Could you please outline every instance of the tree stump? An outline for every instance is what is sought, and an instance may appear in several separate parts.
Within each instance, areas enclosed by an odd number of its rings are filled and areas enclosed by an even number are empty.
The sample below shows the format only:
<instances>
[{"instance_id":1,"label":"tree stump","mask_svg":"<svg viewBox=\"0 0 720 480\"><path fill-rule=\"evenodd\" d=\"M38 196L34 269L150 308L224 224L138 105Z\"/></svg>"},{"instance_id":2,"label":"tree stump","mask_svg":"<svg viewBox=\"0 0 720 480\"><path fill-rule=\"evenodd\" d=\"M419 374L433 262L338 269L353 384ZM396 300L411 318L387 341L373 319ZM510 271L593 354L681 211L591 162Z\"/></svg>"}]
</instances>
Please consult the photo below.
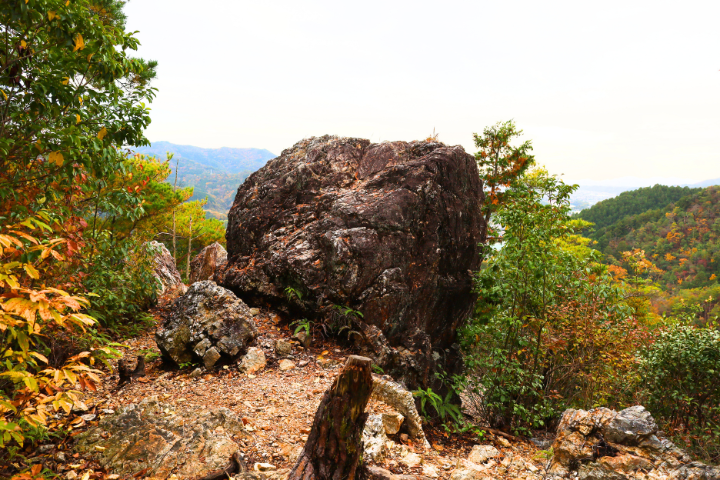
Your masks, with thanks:
<instances>
[{"instance_id":1,"label":"tree stump","mask_svg":"<svg viewBox=\"0 0 720 480\"><path fill-rule=\"evenodd\" d=\"M349 356L343 369L330 388L326 391L316 412L312 428L300 457L289 475L288 480L352 480L359 477L359 461L362 451L361 436L367 416L364 412L373 388L370 358L358 356Z\"/></svg>"}]
</instances>

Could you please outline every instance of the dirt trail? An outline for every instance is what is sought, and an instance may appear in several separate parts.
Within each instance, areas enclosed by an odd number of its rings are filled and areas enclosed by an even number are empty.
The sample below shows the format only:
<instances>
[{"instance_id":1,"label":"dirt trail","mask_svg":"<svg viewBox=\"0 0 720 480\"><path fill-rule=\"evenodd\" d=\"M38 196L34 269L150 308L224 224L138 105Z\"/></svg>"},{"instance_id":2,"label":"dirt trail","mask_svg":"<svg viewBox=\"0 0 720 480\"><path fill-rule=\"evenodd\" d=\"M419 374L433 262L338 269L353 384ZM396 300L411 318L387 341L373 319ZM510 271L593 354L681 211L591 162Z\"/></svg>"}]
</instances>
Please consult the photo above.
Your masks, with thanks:
<instances>
[{"instance_id":1,"label":"dirt trail","mask_svg":"<svg viewBox=\"0 0 720 480\"><path fill-rule=\"evenodd\" d=\"M152 395L179 411L199 411L225 407L235 412L252 431L252 440L236 439L241 450L247 457L250 468L256 462L270 463L279 469L292 467L305 441L321 398L339 371L350 351L330 340L321 341L305 350L295 342L291 359L296 365L292 370L281 371L273 348L276 339L290 340L293 331L277 316L264 311L255 318L259 332L256 346L263 347L268 365L254 376L238 373L237 364L224 366L195 378L190 375L195 366L180 370L162 363L154 339L154 331L125 342L124 358L133 359L141 353L147 357L147 375L116 391L117 375L108 373L96 392L88 392L84 400L90 411L99 414L95 420L76 424L75 431L82 431L121 406L136 403ZM460 459L466 459L474 444L493 444L502 454L489 462L488 478L542 478L543 462L532 459L538 449L525 441L511 444L504 439L488 435L483 441L448 433L426 425L425 432L433 448L424 449L421 442L395 435L389 436L392 443L388 457L379 466L398 474L415 474L438 478L448 478ZM371 400L368 413L389 413L394 411L385 404ZM414 453L422 459L422 465L408 466L415 458ZM109 478L97 473L91 478Z\"/></svg>"}]
</instances>

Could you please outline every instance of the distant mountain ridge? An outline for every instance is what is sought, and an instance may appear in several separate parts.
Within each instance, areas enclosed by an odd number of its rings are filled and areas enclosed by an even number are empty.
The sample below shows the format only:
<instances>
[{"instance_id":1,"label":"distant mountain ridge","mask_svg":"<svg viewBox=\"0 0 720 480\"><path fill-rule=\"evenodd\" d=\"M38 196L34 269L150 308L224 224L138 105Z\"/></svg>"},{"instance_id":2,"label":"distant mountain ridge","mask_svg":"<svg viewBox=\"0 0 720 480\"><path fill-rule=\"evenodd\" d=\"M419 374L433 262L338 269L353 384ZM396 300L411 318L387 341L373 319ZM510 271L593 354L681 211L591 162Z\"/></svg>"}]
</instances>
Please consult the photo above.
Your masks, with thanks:
<instances>
[{"instance_id":1,"label":"distant mountain ridge","mask_svg":"<svg viewBox=\"0 0 720 480\"><path fill-rule=\"evenodd\" d=\"M697 188L702 188L710 186L720 185L720 178L712 179L694 183L685 179L669 178L659 177L644 179L633 177L624 177L611 180L596 181L592 180L580 180L576 182L566 182L578 184L579 187L571 197L571 205L574 211L579 211L586 209L599 202L615 197L624 192L650 187L657 185Z\"/></svg>"},{"instance_id":2,"label":"distant mountain ridge","mask_svg":"<svg viewBox=\"0 0 720 480\"><path fill-rule=\"evenodd\" d=\"M240 173L253 172L264 166L267 161L277 156L266 149L252 148L231 148L227 147L215 148L205 148L188 145L179 145L164 141L158 141L147 147L139 147L134 150L139 153L154 156L164 159L167 152L174 153L176 157L188 160L205 167L212 173Z\"/></svg>"},{"instance_id":3,"label":"distant mountain ridge","mask_svg":"<svg viewBox=\"0 0 720 480\"><path fill-rule=\"evenodd\" d=\"M172 173L168 178L169 183L174 181L176 162L178 166L178 187L190 186L194 188L192 200L208 199L205 208L207 216L225 220L238 188L250 174L262 167L269 160L277 156L266 149L252 148L231 148L225 147L213 149L184 145L178 145L165 141L158 141L149 146L134 149L137 153L154 156L164 161L167 152L173 153L174 157L170 164Z\"/></svg>"}]
</instances>

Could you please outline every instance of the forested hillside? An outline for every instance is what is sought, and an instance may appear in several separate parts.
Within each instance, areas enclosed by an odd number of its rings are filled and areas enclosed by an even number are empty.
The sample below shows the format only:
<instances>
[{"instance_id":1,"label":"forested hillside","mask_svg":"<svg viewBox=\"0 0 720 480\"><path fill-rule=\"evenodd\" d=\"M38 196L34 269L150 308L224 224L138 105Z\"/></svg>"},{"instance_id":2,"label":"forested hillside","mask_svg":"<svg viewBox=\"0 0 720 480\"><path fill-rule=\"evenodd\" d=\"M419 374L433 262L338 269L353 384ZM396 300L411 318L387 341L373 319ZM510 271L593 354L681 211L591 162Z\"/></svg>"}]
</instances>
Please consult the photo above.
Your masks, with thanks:
<instances>
[{"instance_id":1,"label":"forested hillside","mask_svg":"<svg viewBox=\"0 0 720 480\"><path fill-rule=\"evenodd\" d=\"M659 185L651 186L621 193L616 197L601 201L589 208L581 211L575 216L594 224L595 231L589 235L595 240L599 240L604 234L605 228L616 224L620 221L630 216L640 214L652 210L661 209L689 194L699 192L701 188L695 188Z\"/></svg>"},{"instance_id":2,"label":"forested hillside","mask_svg":"<svg viewBox=\"0 0 720 480\"><path fill-rule=\"evenodd\" d=\"M210 149L184 145L178 145L163 141L158 141L149 146L134 148L136 152L161 159L165 159L168 152L174 155L169 165L171 173L167 181L174 182L176 165L178 170L177 187L194 187L191 200L202 200L207 198L207 203L204 208L208 217L225 220L237 189L251 173L263 166L268 160L276 156L266 149L248 148L226 148Z\"/></svg>"},{"instance_id":3,"label":"forested hillside","mask_svg":"<svg viewBox=\"0 0 720 480\"><path fill-rule=\"evenodd\" d=\"M696 189L692 193L660 209L652 209L639 214L626 216L616 223L611 224L590 235L595 236L601 233L596 247L605 254L608 262L615 263L622 261L623 252L640 249L663 271L661 275L662 281L666 286L682 285L686 288L704 286L717 278L720 257L720 187L709 187L705 189Z\"/></svg>"}]
</instances>

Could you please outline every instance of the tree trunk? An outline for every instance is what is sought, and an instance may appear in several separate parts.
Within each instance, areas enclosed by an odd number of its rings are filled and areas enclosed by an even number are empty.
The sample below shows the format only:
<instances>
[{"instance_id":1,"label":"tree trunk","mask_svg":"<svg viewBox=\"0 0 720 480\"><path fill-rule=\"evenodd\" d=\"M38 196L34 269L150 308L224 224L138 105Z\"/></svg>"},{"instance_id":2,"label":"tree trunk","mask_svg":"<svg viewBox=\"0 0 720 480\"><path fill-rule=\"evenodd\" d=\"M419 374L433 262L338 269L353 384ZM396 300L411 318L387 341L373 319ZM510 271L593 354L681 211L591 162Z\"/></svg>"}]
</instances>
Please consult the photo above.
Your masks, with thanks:
<instances>
[{"instance_id":1,"label":"tree trunk","mask_svg":"<svg viewBox=\"0 0 720 480\"><path fill-rule=\"evenodd\" d=\"M359 356L349 356L341 374L335 380L330 389L326 391L316 412L312 428L302 453L287 480L352 480L358 478L360 473L359 459L362 452L361 436L367 416L364 412L372 391L371 359Z\"/></svg>"},{"instance_id":2,"label":"tree trunk","mask_svg":"<svg viewBox=\"0 0 720 480\"><path fill-rule=\"evenodd\" d=\"M173 258L177 266L178 258L177 260L176 243L176 209L174 205L173 210L173 231L172 235L173 253ZM176 190L179 164L179 158L176 160L175 177L173 188L173 194ZM168 161L172 159L172 155L168 153ZM173 197L173 203L175 200Z\"/></svg>"},{"instance_id":3,"label":"tree trunk","mask_svg":"<svg viewBox=\"0 0 720 480\"><path fill-rule=\"evenodd\" d=\"M190 268L191 254L192 232L192 226L193 220L191 215L190 220L189 227L188 246L187 259L186 274L186 278L189 283L190 279Z\"/></svg>"}]
</instances>

